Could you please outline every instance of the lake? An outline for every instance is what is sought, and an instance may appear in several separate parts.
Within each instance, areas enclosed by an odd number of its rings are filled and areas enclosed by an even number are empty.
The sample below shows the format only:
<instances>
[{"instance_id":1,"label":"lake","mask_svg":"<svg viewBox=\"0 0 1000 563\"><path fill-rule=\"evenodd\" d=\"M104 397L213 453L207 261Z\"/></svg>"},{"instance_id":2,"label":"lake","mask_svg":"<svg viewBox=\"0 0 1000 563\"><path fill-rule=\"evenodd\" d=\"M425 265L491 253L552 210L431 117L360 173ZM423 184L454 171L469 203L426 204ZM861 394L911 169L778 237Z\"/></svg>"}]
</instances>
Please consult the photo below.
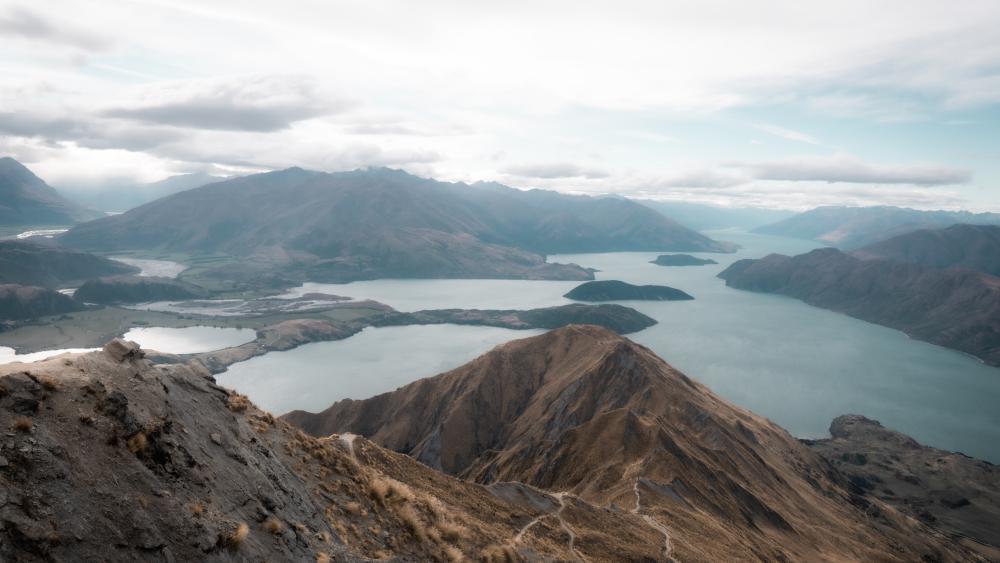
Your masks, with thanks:
<instances>
[{"instance_id":1,"label":"lake","mask_svg":"<svg viewBox=\"0 0 1000 563\"><path fill-rule=\"evenodd\" d=\"M251 341L256 338L256 332L251 329L225 328L201 326L179 328L151 327L132 328L122 336L126 339L137 342L141 347L168 353L183 354L206 352L237 346Z\"/></svg>"},{"instance_id":2,"label":"lake","mask_svg":"<svg viewBox=\"0 0 1000 563\"><path fill-rule=\"evenodd\" d=\"M1000 463L1000 371L964 354L912 339L897 331L810 306L793 299L730 289L715 275L736 259L761 257L772 252L797 255L819 245L808 241L735 232L712 232L712 237L744 245L736 255L694 254L716 260L718 265L663 268L649 263L658 253L613 253L550 256L550 262L572 262L599 269L597 279L618 279L632 283L669 285L690 293L696 300L676 302L622 302L656 319L660 324L630 336L724 398L771 419L799 437L824 437L834 416L848 413L863 414L928 444ZM235 364L219 379L278 413L295 408L317 411L342 398L362 398L458 366L497 343L528 334L498 329L487 339L470 338L473 328L443 325L369 330L343 341L312 345ZM483 280L381 280L344 284L306 284L289 295L318 291L380 301L403 311L442 308L529 308L569 303L562 295L578 283L572 282Z\"/></svg>"},{"instance_id":3,"label":"lake","mask_svg":"<svg viewBox=\"0 0 1000 563\"><path fill-rule=\"evenodd\" d=\"M471 360L499 344L518 338L541 334L542 330L514 330L490 327L447 325L369 327L345 340L308 344L289 351L273 352L230 366L229 370L216 376L219 384L246 392L258 406L278 414L297 409L318 411L343 398L364 398L395 389L419 378L449 370Z\"/></svg>"}]
</instances>

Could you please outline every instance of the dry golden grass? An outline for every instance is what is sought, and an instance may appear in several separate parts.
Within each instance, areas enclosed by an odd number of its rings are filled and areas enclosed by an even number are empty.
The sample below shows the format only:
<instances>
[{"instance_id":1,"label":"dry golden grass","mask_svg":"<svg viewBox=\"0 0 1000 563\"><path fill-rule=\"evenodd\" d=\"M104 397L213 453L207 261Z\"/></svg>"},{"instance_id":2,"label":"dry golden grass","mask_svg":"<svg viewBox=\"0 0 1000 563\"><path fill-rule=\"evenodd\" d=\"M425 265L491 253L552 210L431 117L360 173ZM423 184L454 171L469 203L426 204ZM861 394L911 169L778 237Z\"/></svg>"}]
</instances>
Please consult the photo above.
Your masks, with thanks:
<instances>
[{"instance_id":1,"label":"dry golden grass","mask_svg":"<svg viewBox=\"0 0 1000 563\"><path fill-rule=\"evenodd\" d=\"M354 501L350 501L343 505L344 511L352 515L356 516L363 515L364 511L360 503Z\"/></svg>"},{"instance_id":2,"label":"dry golden grass","mask_svg":"<svg viewBox=\"0 0 1000 563\"><path fill-rule=\"evenodd\" d=\"M32 430L33 424L32 420L29 418L21 416L14 419L13 428L18 431L23 432L29 432Z\"/></svg>"},{"instance_id":3,"label":"dry golden grass","mask_svg":"<svg viewBox=\"0 0 1000 563\"><path fill-rule=\"evenodd\" d=\"M236 548L243 543L248 536L250 530L248 525L244 522L241 522L231 531L222 537L222 543L227 546L232 548Z\"/></svg>"},{"instance_id":4,"label":"dry golden grass","mask_svg":"<svg viewBox=\"0 0 1000 563\"><path fill-rule=\"evenodd\" d=\"M128 450L133 454L137 454L145 450L148 444L148 441L144 432L139 432L127 439L126 445Z\"/></svg>"},{"instance_id":5,"label":"dry golden grass","mask_svg":"<svg viewBox=\"0 0 1000 563\"><path fill-rule=\"evenodd\" d=\"M284 528L284 527L281 521L274 517L270 517L264 522L263 527L266 531L274 535L280 534Z\"/></svg>"},{"instance_id":6,"label":"dry golden grass","mask_svg":"<svg viewBox=\"0 0 1000 563\"><path fill-rule=\"evenodd\" d=\"M327 554L323 553L318 553L316 557L316 563L330 563L331 559Z\"/></svg>"},{"instance_id":7,"label":"dry golden grass","mask_svg":"<svg viewBox=\"0 0 1000 563\"><path fill-rule=\"evenodd\" d=\"M252 403L246 396L238 393L232 393L227 400L227 406L231 412L243 412L247 410Z\"/></svg>"},{"instance_id":8,"label":"dry golden grass","mask_svg":"<svg viewBox=\"0 0 1000 563\"><path fill-rule=\"evenodd\" d=\"M57 390L58 386L55 380L51 378L47 377L38 377L38 383L46 390L52 392Z\"/></svg>"},{"instance_id":9,"label":"dry golden grass","mask_svg":"<svg viewBox=\"0 0 1000 563\"><path fill-rule=\"evenodd\" d=\"M193 502L190 506L191 511L193 515L197 517L203 515L206 509L202 503L198 502Z\"/></svg>"},{"instance_id":10,"label":"dry golden grass","mask_svg":"<svg viewBox=\"0 0 1000 563\"><path fill-rule=\"evenodd\" d=\"M485 563L515 563L521 560L516 551L509 545L494 545L487 546L482 552L481 559Z\"/></svg>"}]
</instances>

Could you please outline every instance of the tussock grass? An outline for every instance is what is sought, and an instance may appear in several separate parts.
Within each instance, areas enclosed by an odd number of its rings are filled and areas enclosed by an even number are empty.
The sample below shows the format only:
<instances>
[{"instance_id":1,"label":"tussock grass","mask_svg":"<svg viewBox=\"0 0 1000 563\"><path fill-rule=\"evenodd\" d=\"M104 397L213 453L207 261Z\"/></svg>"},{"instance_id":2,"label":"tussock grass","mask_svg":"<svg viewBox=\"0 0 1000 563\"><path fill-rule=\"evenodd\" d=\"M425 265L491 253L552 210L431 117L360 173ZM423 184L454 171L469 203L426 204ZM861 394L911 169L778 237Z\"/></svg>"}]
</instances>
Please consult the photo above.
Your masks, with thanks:
<instances>
[{"instance_id":1,"label":"tussock grass","mask_svg":"<svg viewBox=\"0 0 1000 563\"><path fill-rule=\"evenodd\" d=\"M14 419L13 428L18 431L27 433L31 431L33 427L33 422L30 418L21 416Z\"/></svg>"}]
</instances>

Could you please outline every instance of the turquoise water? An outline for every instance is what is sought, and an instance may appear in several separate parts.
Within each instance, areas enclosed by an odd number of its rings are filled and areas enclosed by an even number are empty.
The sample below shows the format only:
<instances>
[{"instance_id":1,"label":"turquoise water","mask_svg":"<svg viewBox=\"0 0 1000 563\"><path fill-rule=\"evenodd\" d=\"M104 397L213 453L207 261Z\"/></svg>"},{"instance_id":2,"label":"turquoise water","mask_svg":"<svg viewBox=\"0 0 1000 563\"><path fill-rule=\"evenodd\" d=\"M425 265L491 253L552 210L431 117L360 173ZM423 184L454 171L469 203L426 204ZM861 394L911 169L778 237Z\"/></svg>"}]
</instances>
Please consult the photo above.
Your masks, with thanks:
<instances>
[{"instance_id":1,"label":"turquoise water","mask_svg":"<svg viewBox=\"0 0 1000 563\"><path fill-rule=\"evenodd\" d=\"M803 304L794 299L729 289L715 275L736 259L758 257L774 252L796 255L817 246L809 241L732 232L715 232L711 236L740 243L744 248L735 255L698 254L721 264L693 267L661 267L649 263L658 253L618 253L551 256L550 262L572 262L599 269L597 279L618 279L633 283L669 285L690 293L696 300L675 302L623 302L657 319L660 324L630 336L726 399L768 417L799 437L823 437L833 417L847 413L863 414L931 445L1000 463L1000 371L960 353L908 338L904 333ZM526 334L503 330L487 340L466 338L470 327L401 327L399 334L376 328L341 342L312 345L234 365L221 379L266 405L277 392L284 397L270 406L276 413L298 407L314 411L344 397L361 398L459 365L494 344ZM322 291L358 298L371 298L405 311L440 308L528 308L569 303L563 296L576 282L480 280L380 280L337 285L310 284L298 291Z\"/></svg>"},{"instance_id":2,"label":"turquoise water","mask_svg":"<svg viewBox=\"0 0 1000 563\"><path fill-rule=\"evenodd\" d=\"M428 325L376 328L370 327L346 340L308 344L289 351L269 353L231 366L228 371L216 376L218 383L244 392L259 406L275 413L282 413L296 409L319 411L344 398L365 398L394 389L420 378L446 371L471 360L501 343L542 333L535 330L513 330L490 327L447 325Z\"/></svg>"}]
</instances>

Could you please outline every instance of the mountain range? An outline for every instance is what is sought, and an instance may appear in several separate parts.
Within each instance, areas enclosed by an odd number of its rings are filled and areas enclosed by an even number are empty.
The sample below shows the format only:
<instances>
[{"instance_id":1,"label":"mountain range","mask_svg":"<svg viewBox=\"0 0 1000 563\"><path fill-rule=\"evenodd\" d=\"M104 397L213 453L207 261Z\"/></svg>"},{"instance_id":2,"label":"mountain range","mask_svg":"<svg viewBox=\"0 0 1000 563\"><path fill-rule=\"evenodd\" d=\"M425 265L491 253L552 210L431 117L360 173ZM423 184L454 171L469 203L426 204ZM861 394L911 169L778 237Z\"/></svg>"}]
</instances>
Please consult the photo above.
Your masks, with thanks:
<instances>
[{"instance_id":1,"label":"mountain range","mask_svg":"<svg viewBox=\"0 0 1000 563\"><path fill-rule=\"evenodd\" d=\"M67 199L15 159L8 157L0 157L0 226L64 226L100 217L104 214L86 208Z\"/></svg>"},{"instance_id":2,"label":"mountain range","mask_svg":"<svg viewBox=\"0 0 1000 563\"><path fill-rule=\"evenodd\" d=\"M1000 277L1000 225L971 225L959 224L941 229L924 229L898 236L860 249L856 255L868 257L877 257L923 265L935 268L961 268L973 270Z\"/></svg>"},{"instance_id":3,"label":"mountain range","mask_svg":"<svg viewBox=\"0 0 1000 563\"><path fill-rule=\"evenodd\" d=\"M546 253L645 250L731 251L733 246L715 241L682 226L645 207L627 200L564 195L540 190L522 191L495 184L451 184L413 176L399 170L371 169L340 173L320 173L295 168L223 181L169 196L118 215L79 225L61 237L61 244L94 251L148 250L191 253L220 253L240 259L225 266L222 278L239 269L244 277L267 272L316 281L342 281L391 277L468 278L591 279L593 274L579 266L546 263Z\"/></svg>"},{"instance_id":4,"label":"mountain range","mask_svg":"<svg viewBox=\"0 0 1000 563\"><path fill-rule=\"evenodd\" d=\"M957 223L1000 225L1000 214L945 211L925 211L888 206L853 207L823 206L788 218L775 223L754 228L757 233L816 240L844 249L855 249L902 234L922 229L946 227Z\"/></svg>"}]
</instances>

